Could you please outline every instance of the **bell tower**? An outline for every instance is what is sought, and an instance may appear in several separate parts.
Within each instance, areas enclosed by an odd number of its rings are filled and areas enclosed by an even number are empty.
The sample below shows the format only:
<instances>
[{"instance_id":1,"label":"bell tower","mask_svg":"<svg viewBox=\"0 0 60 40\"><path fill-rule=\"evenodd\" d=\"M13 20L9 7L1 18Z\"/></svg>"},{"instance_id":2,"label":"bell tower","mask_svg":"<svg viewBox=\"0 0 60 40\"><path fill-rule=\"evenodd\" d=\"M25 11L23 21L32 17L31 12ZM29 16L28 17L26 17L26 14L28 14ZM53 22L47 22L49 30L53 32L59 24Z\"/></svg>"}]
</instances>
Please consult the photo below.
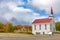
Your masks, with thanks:
<instances>
[{"instance_id":1,"label":"bell tower","mask_svg":"<svg viewBox=\"0 0 60 40\"><path fill-rule=\"evenodd\" d=\"M54 19L53 12L53 10L51 6L50 16L49 17L50 19Z\"/></svg>"}]
</instances>

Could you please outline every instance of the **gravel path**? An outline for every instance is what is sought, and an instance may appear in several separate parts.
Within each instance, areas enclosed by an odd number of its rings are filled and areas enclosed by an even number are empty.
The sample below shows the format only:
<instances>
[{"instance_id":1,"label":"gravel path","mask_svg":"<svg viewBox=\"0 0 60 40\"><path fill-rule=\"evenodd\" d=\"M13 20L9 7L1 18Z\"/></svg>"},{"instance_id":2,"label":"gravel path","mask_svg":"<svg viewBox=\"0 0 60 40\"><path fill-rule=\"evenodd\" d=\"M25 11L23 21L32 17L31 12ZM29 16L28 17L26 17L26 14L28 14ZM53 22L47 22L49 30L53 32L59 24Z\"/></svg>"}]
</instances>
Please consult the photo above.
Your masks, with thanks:
<instances>
[{"instance_id":1,"label":"gravel path","mask_svg":"<svg viewBox=\"0 0 60 40\"><path fill-rule=\"evenodd\" d=\"M8 33L0 33L0 40L60 40L60 34L56 34L52 36L49 36L47 35L48 36L44 35L46 36L38 35L32 35L24 34L20 34Z\"/></svg>"}]
</instances>

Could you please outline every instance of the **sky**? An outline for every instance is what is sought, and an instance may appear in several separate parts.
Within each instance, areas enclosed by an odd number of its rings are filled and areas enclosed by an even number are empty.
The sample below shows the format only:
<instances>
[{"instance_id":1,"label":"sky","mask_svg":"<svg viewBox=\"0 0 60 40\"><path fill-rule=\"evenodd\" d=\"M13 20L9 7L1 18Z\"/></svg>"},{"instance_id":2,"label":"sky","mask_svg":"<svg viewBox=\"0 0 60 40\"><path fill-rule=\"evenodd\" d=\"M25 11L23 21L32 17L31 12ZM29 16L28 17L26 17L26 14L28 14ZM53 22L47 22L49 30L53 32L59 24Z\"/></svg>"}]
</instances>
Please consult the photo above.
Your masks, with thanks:
<instances>
[{"instance_id":1,"label":"sky","mask_svg":"<svg viewBox=\"0 0 60 40\"><path fill-rule=\"evenodd\" d=\"M31 25L33 20L36 19L41 18L45 18L49 17L51 8L52 6L54 18L55 22L60 21L60 7L59 3L60 5L60 0L0 0L0 22L7 23L5 22L10 22L15 25L21 24L24 25Z\"/></svg>"}]
</instances>

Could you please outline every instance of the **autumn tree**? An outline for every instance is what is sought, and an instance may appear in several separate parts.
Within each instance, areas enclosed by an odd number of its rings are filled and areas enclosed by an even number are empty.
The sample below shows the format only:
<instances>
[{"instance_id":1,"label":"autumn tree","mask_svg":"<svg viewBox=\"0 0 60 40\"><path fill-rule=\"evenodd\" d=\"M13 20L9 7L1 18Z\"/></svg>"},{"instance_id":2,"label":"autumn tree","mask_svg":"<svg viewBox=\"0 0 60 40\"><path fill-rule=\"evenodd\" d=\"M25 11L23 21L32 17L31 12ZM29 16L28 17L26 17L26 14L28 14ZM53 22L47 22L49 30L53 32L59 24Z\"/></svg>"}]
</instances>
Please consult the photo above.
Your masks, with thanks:
<instances>
[{"instance_id":1,"label":"autumn tree","mask_svg":"<svg viewBox=\"0 0 60 40\"><path fill-rule=\"evenodd\" d=\"M24 25L24 27L27 31L28 33L29 29L29 26L28 25Z\"/></svg>"},{"instance_id":2,"label":"autumn tree","mask_svg":"<svg viewBox=\"0 0 60 40\"><path fill-rule=\"evenodd\" d=\"M29 26L29 31L32 31L32 26Z\"/></svg>"},{"instance_id":3,"label":"autumn tree","mask_svg":"<svg viewBox=\"0 0 60 40\"><path fill-rule=\"evenodd\" d=\"M6 25L3 25L2 29L5 30L6 30Z\"/></svg>"},{"instance_id":4,"label":"autumn tree","mask_svg":"<svg viewBox=\"0 0 60 40\"><path fill-rule=\"evenodd\" d=\"M12 23L8 22L6 24L6 32L13 32L13 28Z\"/></svg>"},{"instance_id":5,"label":"autumn tree","mask_svg":"<svg viewBox=\"0 0 60 40\"><path fill-rule=\"evenodd\" d=\"M55 25L57 31L60 31L60 22L56 22Z\"/></svg>"},{"instance_id":6,"label":"autumn tree","mask_svg":"<svg viewBox=\"0 0 60 40\"><path fill-rule=\"evenodd\" d=\"M3 25L2 21L1 23L0 21L0 29L2 29Z\"/></svg>"},{"instance_id":7,"label":"autumn tree","mask_svg":"<svg viewBox=\"0 0 60 40\"><path fill-rule=\"evenodd\" d=\"M17 26L13 26L13 30L17 30Z\"/></svg>"},{"instance_id":8,"label":"autumn tree","mask_svg":"<svg viewBox=\"0 0 60 40\"><path fill-rule=\"evenodd\" d=\"M18 30L22 30L23 26L21 25L17 25L17 28Z\"/></svg>"}]
</instances>

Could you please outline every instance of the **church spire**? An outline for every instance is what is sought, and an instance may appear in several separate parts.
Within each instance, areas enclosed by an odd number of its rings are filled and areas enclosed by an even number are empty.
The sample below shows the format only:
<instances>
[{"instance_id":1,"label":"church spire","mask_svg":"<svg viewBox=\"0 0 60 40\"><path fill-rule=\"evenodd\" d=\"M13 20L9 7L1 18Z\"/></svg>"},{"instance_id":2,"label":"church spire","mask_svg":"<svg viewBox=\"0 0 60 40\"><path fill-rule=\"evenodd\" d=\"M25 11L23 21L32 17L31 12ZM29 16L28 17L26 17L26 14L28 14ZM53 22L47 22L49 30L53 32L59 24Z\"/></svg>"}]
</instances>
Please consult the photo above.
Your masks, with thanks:
<instances>
[{"instance_id":1,"label":"church spire","mask_svg":"<svg viewBox=\"0 0 60 40\"><path fill-rule=\"evenodd\" d=\"M53 16L53 10L51 6L51 14L50 12L51 16Z\"/></svg>"},{"instance_id":2,"label":"church spire","mask_svg":"<svg viewBox=\"0 0 60 40\"><path fill-rule=\"evenodd\" d=\"M53 18L53 10L51 6L50 14L49 18L53 19L51 18Z\"/></svg>"}]
</instances>

